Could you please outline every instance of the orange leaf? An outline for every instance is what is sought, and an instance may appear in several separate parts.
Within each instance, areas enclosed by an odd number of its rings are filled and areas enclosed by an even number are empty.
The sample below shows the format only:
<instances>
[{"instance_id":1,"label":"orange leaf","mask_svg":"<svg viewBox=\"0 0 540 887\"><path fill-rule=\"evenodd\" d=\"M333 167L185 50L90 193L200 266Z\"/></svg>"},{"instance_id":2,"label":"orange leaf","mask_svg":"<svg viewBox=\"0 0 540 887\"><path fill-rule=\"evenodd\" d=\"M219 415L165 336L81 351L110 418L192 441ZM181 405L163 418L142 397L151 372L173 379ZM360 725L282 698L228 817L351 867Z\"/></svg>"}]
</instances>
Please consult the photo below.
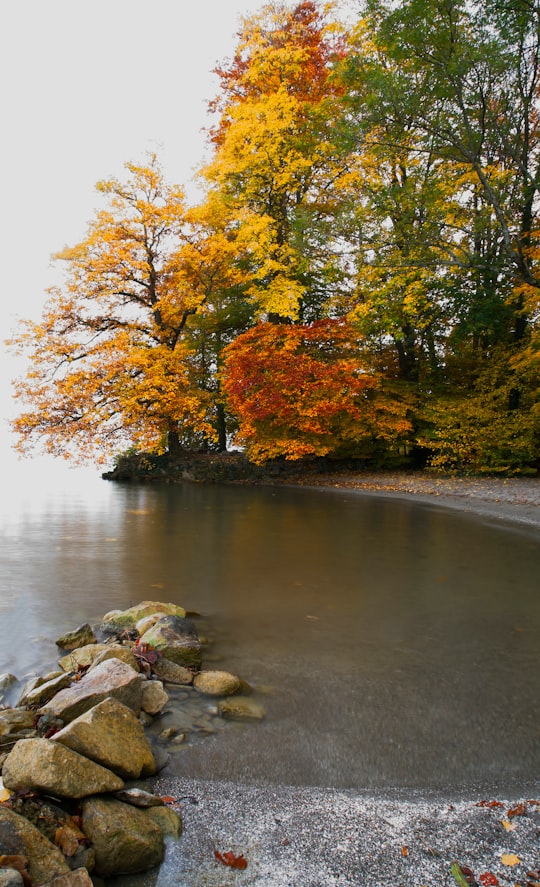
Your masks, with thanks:
<instances>
[{"instance_id":1,"label":"orange leaf","mask_svg":"<svg viewBox=\"0 0 540 887\"><path fill-rule=\"evenodd\" d=\"M507 820L501 820L501 822L504 828L508 831L515 830L517 827L517 825L514 821L514 823Z\"/></svg>"},{"instance_id":2,"label":"orange leaf","mask_svg":"<svg viewBox=\"0 0 540 887\"><path fill-rule=\"evenodd\" d=\"M499 887L500 882L495 875L491 872L486 872L479 875L479 880L483 887Z\"/></svg>"},{"instance_id":3,"label":"orange leaf","mask_svg":"<svg viewBox=\"0 0 540 887\"><path fill-rule=\"evenodd\" d=\"M401 853L403 857L407 857L409 854L409 852L407 846L403 846L401 849Z\"/></svg>"},{"instance_id":4,"label":"orange leaf","mask_svg":"<svg viewBox=\"0 0 540 887\"><path fill-rule=\"evenodd\" d=\"M161 796L161 800L166 804L172 804L176 803L176 799L174 797L170 796Z\"/></svg>"},{"instance_id":5,"label":"orange leaf","mask_svg":"<svg viewBox=\"0 0 540 887\"><path fill-rule=\"evenodd\" d=\"M242 855L237 856L231 852L227 852L223 854L216 850L215 853L216 858L225 865L237 869L243 869L247 868L248 863L244 856Z\"/></svg>"},{"instance_id":6,"label":"orange leaf","mask_svg":"<svg viewBox=\"0 0 540 887\"><path fill-rule=\"evenodd\" d=\"M475 806L491 808L500 807L504 807L504 803L494 800L491 801L483 800L476 803Z\"/></svg>"},{"instance_id":7,"label":"orange leaf","mask_svg":"<svg viewBox=\"0 0 540 887\"><path fill-rule=\"evenodd\" d=\"M510 867L519 864L520 860L518 856L512 853L505 853L507 854L502 854L501 859L502 864Z\"/></svg>"},{"instance_id":8,"label":"orange leaf","mask_svg":"<svg viewBox=\"0 0 540 887\"><path fill-rule=\"evenodd\" d=\"M508 810L507 814L509 818L516 816L526 815L527 811L527 807L525 803L518 803L515 807Z\"/></svg>"}]
</instances>

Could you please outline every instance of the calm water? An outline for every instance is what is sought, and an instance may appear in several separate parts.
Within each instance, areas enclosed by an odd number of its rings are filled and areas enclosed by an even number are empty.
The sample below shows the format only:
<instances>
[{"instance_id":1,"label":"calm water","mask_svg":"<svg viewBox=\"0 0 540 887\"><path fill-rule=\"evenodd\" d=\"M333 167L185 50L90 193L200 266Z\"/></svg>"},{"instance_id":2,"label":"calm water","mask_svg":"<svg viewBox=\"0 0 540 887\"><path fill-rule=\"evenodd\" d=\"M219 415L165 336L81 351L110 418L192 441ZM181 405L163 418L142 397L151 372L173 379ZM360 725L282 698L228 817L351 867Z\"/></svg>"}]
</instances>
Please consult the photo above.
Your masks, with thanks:
<instances>
[{"instance_id":1,"label":"calm water","mask_svg":"<svg viewBox=\"0 0 540 887\"><path fill-rule=\"evenodd\" d=\"M92 473L40 473L19 465L4 490L0 519L0 669L22 676L55 661L57 635L114 608L124 608L143 599L169 600L204 614L203 629L213 639L208 665L237 672L257 688L256 697L267 709L266 721L256 726L224 725L216 735L192 743L173 757L169 772L194 777L344 787L411 786L481 783L523 786L538 779L540 756L538 640L540 636L540 544L537 532L410 502L335 492L243 487L137 487L108 484Z\"/></svg>"}]
</instances>

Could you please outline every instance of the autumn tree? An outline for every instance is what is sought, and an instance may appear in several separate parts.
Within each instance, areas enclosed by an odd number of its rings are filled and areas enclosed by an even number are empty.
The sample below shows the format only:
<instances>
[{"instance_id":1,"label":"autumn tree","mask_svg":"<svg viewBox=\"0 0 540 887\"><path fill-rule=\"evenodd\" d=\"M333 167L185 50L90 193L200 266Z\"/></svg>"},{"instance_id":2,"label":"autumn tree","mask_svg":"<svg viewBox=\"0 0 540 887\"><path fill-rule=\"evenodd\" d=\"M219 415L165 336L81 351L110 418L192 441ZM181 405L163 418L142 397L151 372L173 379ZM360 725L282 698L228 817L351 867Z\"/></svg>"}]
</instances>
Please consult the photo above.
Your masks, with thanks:
<instances>
[{"instance_id":1,"label":"autumn tree","mask_svg":"<svg viewBox=\"0 0 540 887\"><path fill-rule=\"evenodd\" d=\"M331 186L338 172L335 142L327 138L324 130L332 126L334 105L340 88L332 80L334 63L341 51L341 40L317 3L305 0L291 8L279 2L266 5L261 13L244 21L234 58L229 65L218 69L221 90L212 107L221 115L211 134L216 154L203 172L210 188L220 195L235 223L251 233L251 295L260 316L289 320L310 320L320 317L330 288L339 278L339 262L326 244L331 237Z\"/></svg>"},{"instance_id":2,"label":"autumn tree","mask_svg":"<svg viewBox=\"0 0 540 887\"><path fill-rule=\"evenodd\" d=\"M257 463L278 457L295 460L308 456L374 456L382 445L397 450L399 443L406 443L411 429L406 403L384 388L382 377L371 370L361 355L361 344L353 328L344 321L326 319L307 325L262 323L237 337L226 349L223 387L231 410L239 420L238 443L245 447L250 458Z\"/></svg>"},{"instance_id":3,"label":"autumn tree","mask_svg":"<svg viewBox=\"0 0 540 887\"><path fill-rule=\"evenodd\" d=\"M208 394L198 386L193 366L193 350L185 334L188 319L203 307L209 290L199 276L202 262L189 234L182 188L167 185L155 156L150 154L147 165L127 164L127 181L112 179L98 183L97 190L108 199L108 207L98 212L82 242L64 250L55 257L67 266L64 284L52 288L40 322L25 322L13 344L29 354L30 370L17 385L17 396L30 407L14 421L23 449L40 440L51 453L74 457L108 453L129 446L176 455L185 436L195 431L212 437L215 432L210 419Z\"/></svg>"}]
</instances>

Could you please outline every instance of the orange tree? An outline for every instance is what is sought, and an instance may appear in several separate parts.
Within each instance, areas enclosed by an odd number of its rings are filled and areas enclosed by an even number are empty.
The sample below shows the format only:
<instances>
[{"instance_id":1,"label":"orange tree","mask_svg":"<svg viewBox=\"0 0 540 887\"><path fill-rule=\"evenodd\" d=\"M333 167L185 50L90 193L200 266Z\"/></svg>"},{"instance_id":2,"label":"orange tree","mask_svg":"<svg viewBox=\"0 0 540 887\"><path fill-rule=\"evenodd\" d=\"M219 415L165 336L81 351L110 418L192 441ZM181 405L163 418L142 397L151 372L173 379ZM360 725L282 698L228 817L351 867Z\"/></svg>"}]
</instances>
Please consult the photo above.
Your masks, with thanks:
<instances>
[{"instance_id":1,"label":"orange tree","mask_svg":"<svg viewBox=\"0 0 540 887\"><path fill-rule=\"evenodd\" d=\"M202 308L208 296L208 282L200 279L201 262L189 237L183 191L179 187L166 185L155 155L150 155L148 165L125 164L129 174L125 183L114 179L98 183L97 189L109 199L108 208L98 212L83 241L56 256L68 265L64 285L52 288L40 322L25 322L11 344L30 355L28 375L17 383L16 394L30 407L13 422L23 451L39 440L49 452L73 458L107 455L129 445L156 452L177 452L185 435L195 430L212 437L208 395L197 383L192 347L186 334L188 319Z\"/></svg>"},{"instance_id":2,"label":"orange tree","mask_svg":"<svg viewBox=\"0 0 540 887\"><path fill-rule=\"evenodd\" d=\"M363 364L357 334L344 320L326 319L307 325L262 323L237 337L226 349L223 388L229 408L240 424L236 442L245 447L250 460L261 462L277 457L293 460L308 456L373 455L380 444L405 442L411 427L404 404L385 390L380 377Z\"/></svg>"}]
</instances>

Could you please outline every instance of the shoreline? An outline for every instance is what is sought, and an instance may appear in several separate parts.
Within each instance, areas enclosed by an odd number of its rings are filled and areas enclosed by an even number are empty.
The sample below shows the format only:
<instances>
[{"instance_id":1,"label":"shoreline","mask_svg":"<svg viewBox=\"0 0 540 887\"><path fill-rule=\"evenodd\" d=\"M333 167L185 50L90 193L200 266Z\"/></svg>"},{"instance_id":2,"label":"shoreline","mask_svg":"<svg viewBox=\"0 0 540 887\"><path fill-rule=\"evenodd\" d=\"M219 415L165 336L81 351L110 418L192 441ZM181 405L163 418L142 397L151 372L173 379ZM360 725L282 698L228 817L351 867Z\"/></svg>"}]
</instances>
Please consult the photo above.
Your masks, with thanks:
<instances>
[{"instance_id":1,"label":"shoreline","mask_svg":"<svg viewBox=\"0 0 540 887\"><path fill-rule=\"evenodd\" d=\"M473 478L430 475L423 472L344 472L318 475L302 474L294 479L289 478L271 484L279 486L303 487L309 489L322 489L330 492L377 496L390 499L395 498L495 519L508 523L540 529L540 479L477 477Z\"/></svg>"},{"instance_id":2,"label":"shoreline","mask_svg":"<svg viewBox=\"0 0 540 887\"><path fill-rule=\"evenodd\" d=\"M535 883L528 874L538 868L538 836L540 832L540 781L532 773L529 782L509 798L507 791L496 796L497 785L450 786L444 791L401 788L374 790L354 790L262 784L247 785L158 776L154 790L177 798L185 829L180 841L170 847L156 880L130 880L129 887L196 887L215 884L266 887L432 887L455 887L456 882L449 869L454 861L473 870L476 877L491 871L500 885ZM320 489L329 492L397 498L439 508L447 508L525 529L540 529L540 479L527 479L427 477L418 473L375 473L305 475L279 480L270 485ZM244 855L249 865L243 872L225 868L215 859L214 850ZM510 831L502 824L518 803L536 799L536 805L527 805L525 815L513 817ZM508 853L520 861L511 866L502 863ZM479 802L496 800L502 806L479 806ZM119 878L114 885L128 887L126 882Z\"/></svg>"}]
</instances>

